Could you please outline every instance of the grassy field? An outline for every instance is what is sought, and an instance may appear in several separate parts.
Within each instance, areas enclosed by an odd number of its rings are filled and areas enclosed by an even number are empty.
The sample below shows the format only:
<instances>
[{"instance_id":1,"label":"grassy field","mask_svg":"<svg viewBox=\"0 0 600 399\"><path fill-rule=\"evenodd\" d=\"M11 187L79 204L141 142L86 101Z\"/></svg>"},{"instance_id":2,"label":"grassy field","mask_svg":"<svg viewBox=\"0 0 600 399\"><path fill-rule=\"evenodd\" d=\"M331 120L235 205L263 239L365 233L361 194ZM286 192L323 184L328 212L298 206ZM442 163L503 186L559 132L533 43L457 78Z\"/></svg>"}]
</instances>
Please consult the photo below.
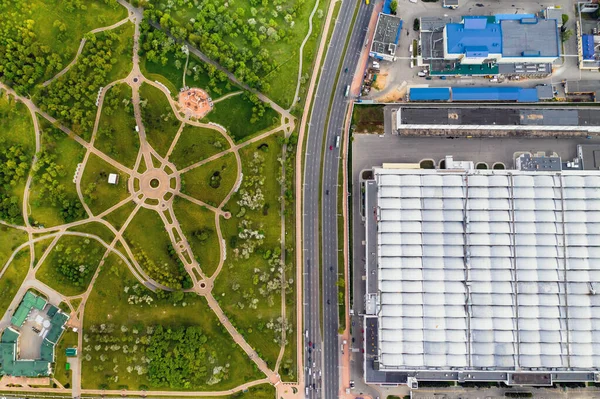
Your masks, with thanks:
<instances>
[{"instance_id":1,"label":"grassy field","mask_svg":"<svg viewBox=\"0 0 600 399\"><path fill-rule=\"evenodd\" d=\"M186 390L223 390L232 388L248 381L264 378L239 347L235 345L214 314L208 307L204 299L192 294L187 294L176 305L168 301L159 299L150 291L144 288L132 278L124 264L111 255L102 270L86 306L83 333L90 350L83 352L86 357L89 353L91 360L83 360L82 383L83 388L102 388L115 389L125 386L131 389L145 388L150 385L146 374L139 375L136 371L128 372L127 367L144 364L140 359L145 353L145 341L150 335L147 329L159 325L166 327L189 326L199 327L208 338L207 348L215 362L207 366L211 369L219 365L229 364L234 369L229 374L229 378L213 385L188 386ZM105 342L99 342L104 338L117 339L120 345L128 345L129 350L126 355L122 350L104 350ZM132 296L153 298L150 304L130 304ZM101 323L107 327L114 326L114 331L109 334L93 333L100 328ZM165 386L156 386L155 389L170 389ZM114 381L114 375L118 375L118 381ZM101 347L96 350L96 344ZM107 357L101 359L102 354Z\"/></svg>"},{"instance_id":2,"label":"grassy field","mask_svg":"<svg viewBox=\"0 0 600 399\"><path fill-rule=\"evenodd\" d=\"M125 84L120 84L111 88L106 95L104 102L102 115L99 124L97 135L94 146L104 153L125 166L130 168L134 167L140 144L138 134L135 130L136 122L133 113L133 107L131 104L131 88Z\"/></svg>"},{"instance_id":3,"label":"grassy field","mask_svg":"<svg viewBox=\"0 0 600 399\"><path fill-rule=\"evenodd\" d=\"M83 171L83 175L81 181L81 187L86 203L90 208L94 215L98 215L129 196L129 192L127 186L129 176L118 170L94 154L90 155ZM115 172L119 177L117 185L108 184L108 175Z\"/></svg>"},{"instance_id":4,"label":"grassy field","mask_svg":"<svg viewBox=\"0 0 600 399\"><path fill-rule=\"evenodd\" d=\"M185 179L185 192L195 198L214 206L218 206L223 201L234 185L237 177L237 166L235 156L231 153L193 169L183 174L181 179ZM218 187L215 179L220 179ZM211 179L215 182L211 187Z\"/></svg>"},{"instance_id":5,"label":"grassy field","mask_svg":"<svg viewBox=\"0 0 600 399\"><path fill-rule=\"evenodd\" d=\"M360 133L369 133L384 134L384 120L383 105L356 105L354 108L352 118L352 124L355 128L355 132Z\"/></svg>"},{"instance_id":6,"label":"grassy field","mask_svg":"<svg viewBox=\"0 0 600 399\"><path fill-rule=\"evenodd\" d=\"M271 265L268 254L279 249L280 229L279 200L280 186L277 180L281 167L277 159L281 153L281 146L276 134L266 139L243 148L240 153L242 160L244 179L249 179L253 175L266 176L260 187L264 196L264 204L260 209L252 210L245 206L244 211L238 203L241 194L235 194L225 207L233 214L232 218L221 222L223 236L228 244L227 259L221 272L215 283L214 294L234 324L267 363L270 367L274 367L279 351L279 344L273 341L281 335L267 327L270 321L276 321L281 315L281 289L269 291L267 295L259 295L259 288L266 290L267 283L277 280L276 268ZM247 241L239 238L240 224L245 220L251 222L251 228L264 234L262 241L247 258L242 253ZM257 175L252 172L255 153L263 158L262 169ZM255 309L249 311L245 305L252 299L258 299ZM246 180L242 184L242 189L250 182ZM264 280L257 281L256 277L265 276ZM290 318L289 323L295 322Z\"/></svg>"},{"instance_id":7,"label":"grassy field","mask_svg":"<svg viewBox=\"0 0 600 399\"><path fill-rule=\"evenodd\" d=\"M181 169L230 148L229 144L217 130L204 128L188 125L186 125L183 130L173 151L170 157L170 161L174 163L177 168Z\"/></svg>"},{"instance_id":8,"label":"grassy field","mask_svg":"<svg viewBox=\"0 0 600 399\"><path fill-rule=\"evenodd\" d=\"M76 236L63 236L59 240L40 268L36 271L36 278L62 294L68 296L78 295L84 292L89 284L105 250L103 246L95 240ZM86 266L84 273L78 273L82 266Z\"/></svg>"},{"instance_id":9,"label":"grassy field","mask_svg":"<svg viewBox=\"0 0 600 399\"><path fill-rule=\"evenodd\" d=\"M132 201L123 205L115 210L104 217L104 219L110 223L118 230L120 230L129 216L135 209L135 203Z\"/></svg>"},{"instance_id":10,"label":"grassy field","mask_svg":"<svg viewBox=\"0 0 600 399\"><path fill-rule=\"evenodd\" d=\"M32 0L30 3L32 12L31 19L35 21L32 28L36 34L37 40L48 46L52 52L61 56L65 67L74 57L84 34L96 28L111 25L127 16L126 8L121 6L115 1L108 5L104 1L94 0L85 2L85 9L72 9L68 2L61 0Z\"/></svg>"},{"instance_id":11,"label":"grassy field","mask_svg":"<svg viewBox=\"0 0 600 399\"><path fill-rule=\"evenodd\" d=\"M110 244L114 238L114 234L110 231L108 227L98 222L91 222L73 227L68 231L73 231L86 233L95 235L102 239L108 244Z\"/></svg>"},{"instance_id":12,"label":"grassy field","mask_svg":"<svg viewBox=\"0 0 600 399\"><path fill-rule=\"evenodd\" d=\"M142 108L142 118L144 122L146 136L149 144L162 156L166 155L173 139L178 131L180 124L173 112L167 98L161 90L147 84L143 84L140 88L140 97L145 104Z\"/></svg>"},{"instance_id":13,"label":"grassy field","mask_svg":"<svg viewBox=\"0 0 600 399\"><path fill-rule=\"evenodd\" d=\"M65 349L78 346L78 334L70 330L66 330L63 334L55 350L55 355L56 363L54 369L54 376L65 388L69 388L71 385L72 372L70 370L66 370L67 357L66 356Z\"/></svg>"},{"instance_id":14,"label":"grassy field","mask_svg":"<svg viewBox=\"0 0 600 399\"><path fill-rule=\"evenodd\" d=\"M181 198L176 197L174 201L173 209L189 244L204 274L210 276L214 273L218 265L220 257L220 249L215 224L215 213Z\"/></svg>"},{"instance_id":15,"label":"grassy field","mask_svg":"<svg viewBox=\"0 0 600 399\"><path fill-rule=\"evenodd\" d=\"M15 257L4 273L0 277L0 314L4 315L14 297L28 272L29 271L30 257L29 249L27 248L19 252Z\"/></svg>"},{"instance_id":16,"label":"grassy field","mask_svg":"<svg viewBox=\"0 0 600 399\"><path fill-rule=\"evenodd\" d=\"M65 197L74 202L79 202L73 178L78 164L82 161L86 150L79 144L70 138L65 134L47 123L41 123L43 135L42 136L42 153L45 153L52 157L55 157L54 162L58 166L60 174L54 178L64 190ZM44 195L42 195L40 191L43 185L39 181L43 176L43 170L38 170L35 175L30 190L31 217L36 224L48 227L63 224L65 221L61 214L61 204L57 202L53 203Z\"/></svg>"},{"instance_id":17,"label":"grassy field","mask_svg":"<svg viewBox=\"0 0 600 399\"><path fill-rule=\"evenodd\" d=\"M164 280L181 279L184 275L178 267L177 261L169 255L168 249L171 242L162 221L156 212L145 208L140 208L131 222L125 231L124 236L127 242L131 247L138 261L149 275L152 278L161 283L165 284ZM147 261L143 260L143 255L147 256Z\"/></svg>"},{"instance_id":18,"label":"grassy field","mask_svg":"<svg viewBox=\"0 0 600 399\"><path fill-rule=\"evenodd\" d=\"M235 141L242 141L257 133L275 126L280 122L279 114L271 108L267 107L263 115L258 121L251 123L253 103L249 100L245 94L241 94L226 99L214 105L214 109L201 121L206 122L212 121L219 124L226 128L229 134L233 137Z\"/></svg>"},{"instance_id":19,"label":"grassy field","mask_svg":"<svg viewBox=\"0 0 600 399\"><path fill-rule=\"evenodd\" d=\"M0 225L0 271L8 259L16 248L23 243L27 241L28 237L26 232L11 228L4 225Z\"/></svg>"}]
</instances>

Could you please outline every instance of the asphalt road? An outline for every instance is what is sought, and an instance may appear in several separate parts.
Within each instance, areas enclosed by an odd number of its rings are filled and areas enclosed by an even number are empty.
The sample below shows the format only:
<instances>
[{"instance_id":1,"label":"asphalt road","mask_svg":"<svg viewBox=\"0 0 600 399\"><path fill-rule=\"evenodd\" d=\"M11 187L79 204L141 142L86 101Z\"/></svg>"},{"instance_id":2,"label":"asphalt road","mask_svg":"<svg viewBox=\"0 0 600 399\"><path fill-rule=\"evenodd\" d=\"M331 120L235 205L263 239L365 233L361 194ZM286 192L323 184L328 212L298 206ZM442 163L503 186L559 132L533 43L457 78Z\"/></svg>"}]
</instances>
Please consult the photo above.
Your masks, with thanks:
<instances>
[{"instance_id":1,"label":"asphalt road","mask_svg":"<svg viewBox=\"0 0 600 399\"><path fill-rule=\"evenodd\" d=\"M339 159L339 150L335 144L337 136L342 134L348 101L344 94L346 86L350 84L364 43L366 30L373 7L361 1L358 15L342 65L342 72L336 84L336 76L356 6L356 1L345 0L342 4L322 69L311 116L305 162L303 215L304 219L304 271L305 275L304 294L304 312L305 328L309 335L305 339L306 378L309 398L321 398L332 399L338 397L339 381L338 303L336 282L338 278L337 194ZM321 296L319 280L319 194L322 195L322 237L323 283ZM322 298L323 320L323 332L320 327L320 298ZM334 97L328 121L327 117L332 93ZM308 348L308 342L315 343L314 348ZM321 163L324 150L325 156L323 169ZM343 71L348 68L348 73Z\"/></svg>"}]
</instances>

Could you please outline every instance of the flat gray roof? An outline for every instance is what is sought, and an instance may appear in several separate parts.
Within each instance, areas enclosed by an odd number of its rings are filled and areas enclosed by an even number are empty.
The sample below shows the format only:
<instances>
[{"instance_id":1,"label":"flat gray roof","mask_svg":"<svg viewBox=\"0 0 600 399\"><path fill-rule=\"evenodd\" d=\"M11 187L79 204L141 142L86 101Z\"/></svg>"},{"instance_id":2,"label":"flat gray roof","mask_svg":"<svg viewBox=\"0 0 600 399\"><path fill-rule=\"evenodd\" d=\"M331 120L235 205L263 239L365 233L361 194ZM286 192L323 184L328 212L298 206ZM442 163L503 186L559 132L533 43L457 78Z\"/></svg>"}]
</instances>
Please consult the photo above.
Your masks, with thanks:
<instances>
[{"instance_id":1,"label":"flat gray roof","mask_svg":"<svg viewBox=\"0 0 600 399\"><path fill-rule=\"evenodd\" d=\"M574 378L589 379L588 373L600 368L600 294L600 245L600 173L579 171L533 172L502 170L453 171L447 170L410 170L374 168L377 185L377 229L380 305L376 335L380 370L398 371L425 370L453 373L457 370L490 372L551 371L574 374Z\"/></svg>"},{"instance_id":2,"label":"flat gray roof","mask_svg":"<svg viewBox=\"0 0 600 399\"><path fill-rule=\"evenodd\" d=\"M396 16L380 13L376 27L371 50L373 52L384 54L394 55L396 46L396 38L401 21L401 18ZM392 46L393 52L390 52L390 46Z\"/></svg>"},{"instance_id":3,"label":"flat gray roof","mask_svg":"<svg viewBox=\"0 0 600 399\"><path fill-rule=\"evenodd\" d=\"M501 20L502 44L502 53L503 57L523 57L525 52L539 52L538 56L545 57L560 56L560 42L558 38L558 30L556 20L537 19L537 23L523 23L519 20Z\"/></svg>"}]
</instances>

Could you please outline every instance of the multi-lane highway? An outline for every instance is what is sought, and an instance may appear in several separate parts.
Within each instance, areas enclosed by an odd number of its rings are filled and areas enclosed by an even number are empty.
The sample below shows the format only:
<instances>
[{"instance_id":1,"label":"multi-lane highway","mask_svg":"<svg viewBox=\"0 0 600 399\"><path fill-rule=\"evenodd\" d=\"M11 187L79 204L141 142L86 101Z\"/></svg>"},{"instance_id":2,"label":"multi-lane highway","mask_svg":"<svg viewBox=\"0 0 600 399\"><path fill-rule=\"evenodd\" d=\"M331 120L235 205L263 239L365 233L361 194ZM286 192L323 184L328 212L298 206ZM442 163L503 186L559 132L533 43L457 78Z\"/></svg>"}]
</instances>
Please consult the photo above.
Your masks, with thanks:
<instances>
[{"instance_id":1,"label":"multi-lane highway","mask_svg":"<svg viewBox=\"0 0 600 399\"><path fill-rule=\"evenodd\" d=\"M336 145L336 137L342 135L349 98L345 96L346 87L351 84L364 43L368 24L373 7L361 1L355 25L351 26L353 16L357 6L356 0L343 0L329 46L320 78L309 124L305 163L303 217L304 283L305 356L306 362L305 379L309 398L320 398L333 399L338 397L340 376L339 371L338 312L337 282L338 276L337 193L340 149ZM322 292L320 292L319 266L322 259ZM344 46L351 27L352 33L344 56ZM320 322L321 308L323 312L323 331ZM343 61L339 77L336 81L342 57ZM323 200L319 209L319 195ZM319 221L322 227L319 233Z\"/></svg>"}]
</instances>

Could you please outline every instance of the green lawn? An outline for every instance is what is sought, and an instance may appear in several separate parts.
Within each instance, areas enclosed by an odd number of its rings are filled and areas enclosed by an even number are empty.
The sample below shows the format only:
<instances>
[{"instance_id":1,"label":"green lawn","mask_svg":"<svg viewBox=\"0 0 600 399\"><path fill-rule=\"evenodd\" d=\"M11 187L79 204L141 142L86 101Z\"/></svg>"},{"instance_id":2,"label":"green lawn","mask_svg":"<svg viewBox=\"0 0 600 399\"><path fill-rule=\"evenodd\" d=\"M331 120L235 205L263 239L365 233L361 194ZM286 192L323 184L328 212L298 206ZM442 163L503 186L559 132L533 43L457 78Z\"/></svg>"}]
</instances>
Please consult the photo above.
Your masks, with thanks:
<instances>
[{"instance_id":1,"label":"green lawn","mask_svg":"<svg viewBox=\"0 0 600 399\"><path fill-rule=\"evenodd\" d=\"M211 205L218 206L222 202L233 187L235 183L237 175L237 166L235 156L230 153L191 170L182 175L182 179L185 179L185 192L195 198ZM211 184L211 178L214 183Z\"/></svg>"},{"instance_id":2,"label":"green lawn","mask_svg":"<svg viewBox=\"0 0 600 399\"><path fill-rule=\"evenodd\" d=\"M135 130L136 122L133 113L133 107L131 104L131 87L125 84L120 84L111 88L106 95L95 143L95 147L128 168L133 168L135 163L140 145L138 133Z\"/></svg>"},{"instance_id":3,"label":"green lawn","mask_svg":"<svg viewBox=\"0 0 600 399\"><path fill-rule=\"evenodd\" d=\"M98 215L129 196L127 184L130 175L121 172L94 154L90 155L83 171L83 175L81 181L81 187L84 198L94 215ZM117 185L108 183L108 175L115 172L119 176Z\"/></svg>"},{"instance_id":4,"label":"green lawn","mask_svg":"<svg viewBox=\"0 0 600 399\"><path fill-rule=\"evenodd\" d=\"M220 257L220 249L215 224L215 213L181 198L176 197L174 201L173 207L175 215L181 226L183 232L192 249L194 256L199 263L202 270L205 275L210 276L214 273L218 265Z\"/></svg>"},{"instance_id":5,"label":"green lawn","mask_svg":"<svg viewBox=\"0 0 600 399\"><path fill-rule=\"evenodd\" d=\"M14 146L20 146L24 156L30 159L33 157L35 150L35 141L34 130L31 115L25 105L19 102L15 102L13 98L6 95L4 91L0 90L0 162L4 162L5 158L5 151ZM5 215L0 217L11 223L22 225L24 221L21 214L24 188L26 180L25 174L15 186L11 187L7 185L0 187L0 203L4 198L11 199L17 204L11 207L0 207L0 214Z\"/></svg>"},{"instance_id":6,"label":"green lawn","mask_svg":"<svg viewBox=\"0 0 600 399\"><path fill-rule=\"evenodd\" d=\"M105 251L105 248L95 240L83 237L73 236L63 236L59 240L40 268L36 271L36 278L54 289L64 295L69 296L77 295L82 293L86 290Z\"/></svg>"},{"instance_id":7,"label":"green lawn","mask_svg":"<svg viewBox=\"0 0 600 399\"><path fill-rule=\"evenodd\" d=\"M168 249L171 244L170 240L163 223L159 216L155 211L141 207L125 231L124 236L127 242L130 246L137 260L147 273L152 278L158 282L177 289L182 282L184 277L187 276L187 272L181 270L178 264L178 258L170 256Z\"/></svg>"},{"instance_id":8,"label":"green lawn","mask_svg":"<svg viewBox=\"0 0 600 399\"><path fill-rule=\"evenodd\" d=\"M114 238L114 234L109 230L109 228L98 222L92 222L77 226L73 227L68 231L73 231L85 233L92 234L97 236L108 244L110 245Z\"/></svg>"},{"instance_id":9,"label":"green lawn","mask_svg":"<svg viewBox=\"0 0 600 399\"><path fill-rule=\"evenodd\" d=\"M83 351L82 387L92 389L96 388L117 389L125 386L131 389L148 389L149 385L154 389L169 389L167 385L153 386L148 381L148 365L141 360L146 354L146 341L152 334L148 329L160 325L173 328L180 326L196 326L209 338L205 349L212 355L213 363L207 364L209 371L215 367L229 364L231 369L227 378L213 385L201 384L188 386L185 390L224 390L233 388L243 383L264 377L255 367L239 347L235 345L228 334L208 307L204 299L193 294L185 294L182 300L175 305L172 301L158 298L155 294L141 286L129 273L125 265L112 254L105 263L86 306L83 331L84 337L88 337L88 350ZM130 304L135 298L149 298L150 304ZM100 333L101 324L114 331L110 333ZM110 345L117 340L120 349L105 348ZM135 365L144 367L141 375L134 369ZM125 354L123 348L126 344L128 348ZM250 398L263 396L246 396ZM116 382L114 376L119 376Z\"/></svg>"},{"instance_id":10,"label":"green lawn","mask_svg":"<svg viewBox=\"0 0 600 399\"><path fill-rule=\"evenodd\" d=\"M11 228L4 225L0 225L0 271L5 263L12 254L13 252L18 246L27 241L28 237L26 232Z\"/></svg>"},{"instance_id":11,"label":"green lawn","mask_svg":"<svg viewBox=\"0 0 600 399\"><path fill-rule=\"evenodd\" d=\"M161 156L165 156L181 124L173 113L172 109L167 98L161 90L147 84L143 84L140 88L140 96L145 105L142 108L142 117L145 129L147 141Z\"/></svg>"},{"instance_id":12,"label":"green lawn","mask_svg":"<svg viewBox=\"0 0 600 399\"><path fill-rule=\"evenodd\" d=\"M47 155L48 163L45 167L36 170L30 192L31 218L36 225L42 225L46 227L54 226L65 223L66 219L64 215L63 198L80 207L80 216L73 219L74 220L85 218L83 207L78 198L76 189L73 179L77 166L83 159L85 152L84 148L61 131L42 121L42 153ZM56 180L59 186L56 190L56 196L50 196L45 188L47 185L43 183L52 172L58 174L50 180Z\"/></svg>"},{"instance_id":13,"label":"green lawn","mask_svg":"<svg viewBox=\"0 0 600 399\"><path fill-rule=\"evenodd\" d=\"M135 203L132 201L130 201L110 213L103 218L110 223L118 230L120 230L126 221L130 214L134 211L135 207Z\"/></svg>"},{"instance_id":14,"label":"green lawn","mask_svg":"<svg viewBox=\"0 0 600 399\"><path fill-rule=\"evenodd\" d=\"M216 130L186 125L183 130L175 147L170 157L170 161L174 163L177 168L181 169L230 148L229 144L225 138Z\"/></svg>"},{"instance_id":15,"label":"green lawn","mask_svg":"<svg viewBox=\"0 0 600 399\"><path fill-rule=\"evenodd\" d=\"M54 237L46 239L42 240L41 240L34 243L34 265L36 265L54 239Z\"/></svg>"},{"instance_id":16,"label":"green lawn","mask_svg":"<svg viewBox=\"0 0 600 399\"><path fill-rule=\"evenodd\" d=\"M6 270L5 273L0 276L0 314L4 315L28 272L30 263L30 256L29 249L26 248L17 254Z\"/></svg>"},{"instance_id":17,"label":"green lawn","mask_svg":"<svg viewBox=\"0 0 600 399\"><path fill-rule=\"evenodd\" d=\"M279 250L280 228L279 203L280 187L277 181L281 167L277 159L282 153L277 134L259 142L248 146L241 150L244 178L240 191L230 199L226 207L232 214L232 219L221 221L223 236L228 244L227 259L222 270L215 283L214 294L225 311L247 340L261 355L270 367L274 367L279 351L279 344L273 341L280 336L266 326L270 320L276 320L281 314L281 289L267 290L267 282L278 280L277 267L273 267L267 259L272 259L274 252ZM253 210L246 206L243 211L238 203L242 190L255 190L257 186L253 184L253 175L258 179L263 176L262 185L257 183L264 196L264 205L257 209ZM251 223L250 229L261 232L264 236L261 244L240 237L239 232L244 221ZM247 257L243 256L244 248L254 242L258 245ZM257 299L256 309L250 310L247 305L251 299ZM256 157L263 160L256 167ZM264 295L258 292L261 288L268 293ZM294 319L288 319L289 324L293 325ZM289 278L296 278L291 275L285 275ZM290 346L295 344L288 340Z\"/></svg>"},{"instance_id":18,"label":"green lawn","mask_svg":"<svg viewBox=\"0 0 600 399\"><path fill-rule=\"evenodd\" d=\"M84 9L71 8L70 2L62 0L30 0L31 19L35 21L33 28L38 41L48 46L52 52L61 56L63 61L63 68L74 58L84 34L96 28L111 25L127 16L126 8L119 5L116 1L108 2L97 0L84 1Z\"/></svg>"},{"instance_id":19,"label":"green lawn","mask_svg":"<svg viewBox=\"0 0 600 399\"><path fill-rule=\"evenodd\" d=\"M251 123L253 103L248 99L246 94L241 94L226 99L220 102L215 104L213 110L201 121L206 122L212 121L219 124L226 128L229 134L233 137L235 141L242 141L259 132L276 126L280 121L280 116L276 111L269 107L265 108L264 115L255 122Z\"/></svg>"},{"instance_id":20,"label":"green lawn","mask_svg":"<svg viewBox=\"0 0 600 399\"><path fill-rule=\"evenodd\" d=\"M69 388L71 386L72 378L72 373L70 370L66 370L67 357L65 352L67 348L78 347L78 334L70 330L66 330L63 334L58 344L55 349L55 355L56 363L54 369L54 376L65 388Z\"/></svg>"}]
</instances>

